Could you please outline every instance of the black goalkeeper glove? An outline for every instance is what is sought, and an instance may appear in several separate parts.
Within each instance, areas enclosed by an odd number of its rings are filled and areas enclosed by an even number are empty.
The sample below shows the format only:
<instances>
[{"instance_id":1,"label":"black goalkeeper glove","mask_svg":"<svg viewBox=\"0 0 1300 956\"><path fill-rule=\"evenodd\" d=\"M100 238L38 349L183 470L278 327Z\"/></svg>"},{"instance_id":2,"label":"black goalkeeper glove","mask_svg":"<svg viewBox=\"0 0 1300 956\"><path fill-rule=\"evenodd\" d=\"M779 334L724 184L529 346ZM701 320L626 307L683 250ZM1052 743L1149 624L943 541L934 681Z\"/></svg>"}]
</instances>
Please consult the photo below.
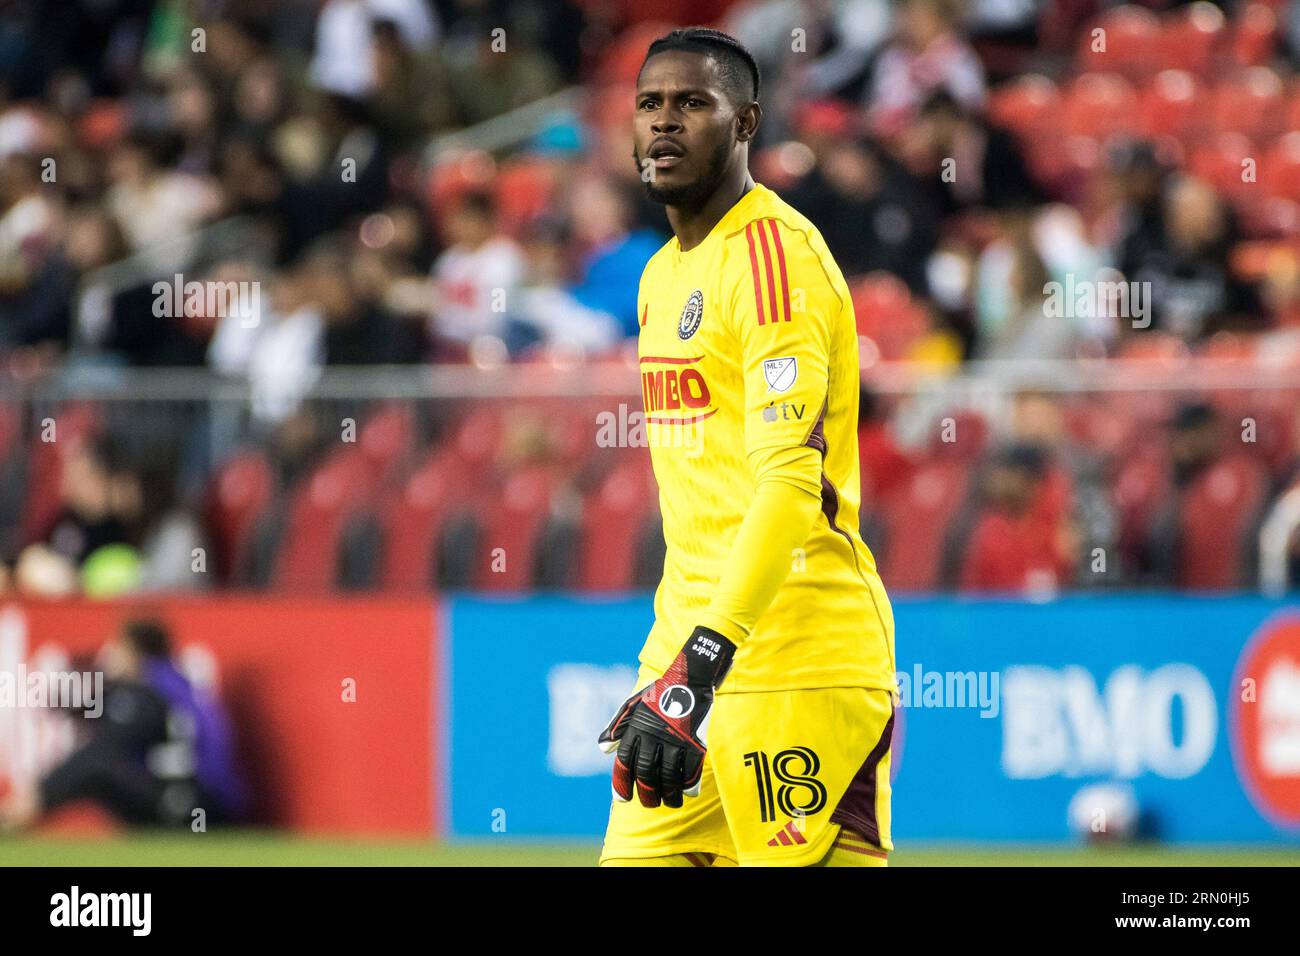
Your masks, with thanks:
<instances>
[{"instance_id":1,"label":"black goalkeeper glove","mask_svg":"<svg viewBox=\"0 0 1300 956\"><path fill-rule=\"evenodd\" d=\"M705 728L715 692L730 666L737 646L710 628L696 627L687 642L661 678L628 698L598 740L605 753L617 751L612 778L614 797L624 802L632 800L634 778L637 794L643 806L656 807L662 803L674 808L682 807L683 796L699 795L705 751Z\"/></svg>"}]
</instances>

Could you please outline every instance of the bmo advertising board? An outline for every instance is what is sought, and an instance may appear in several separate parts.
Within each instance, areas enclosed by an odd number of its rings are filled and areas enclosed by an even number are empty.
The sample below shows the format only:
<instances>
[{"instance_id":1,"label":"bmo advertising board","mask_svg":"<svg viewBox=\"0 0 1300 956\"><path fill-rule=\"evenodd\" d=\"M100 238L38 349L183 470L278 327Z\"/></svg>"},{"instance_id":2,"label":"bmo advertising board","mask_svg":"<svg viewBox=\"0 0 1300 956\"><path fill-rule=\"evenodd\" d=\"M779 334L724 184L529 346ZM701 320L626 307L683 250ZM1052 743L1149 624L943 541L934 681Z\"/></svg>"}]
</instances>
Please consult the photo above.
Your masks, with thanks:
<instances>
[{"instance_id":1,"label":"bmo advertising board","mask_svg":"<svg viewBox=\"0 0 1300 956\"><path fill-rule=\"evenodd\" d=\"M1061 841L1103 828L1180 842L1300 843L1300 605L1246 597L1080 596L1042 603L965 599L897 600L897 668L900 699L894 742L894 833L899 840ZM615 706L630 692L635 658L654 613L646 599L588 601L563 598L492 600L465 597L447 602L452 672L449 813L452 833L490 835L504 818L512 835L600 835L609 803L609 762L593 742ZM530 735L484 735L481 729L506 712Z\"/></svg>"}]
</instances>

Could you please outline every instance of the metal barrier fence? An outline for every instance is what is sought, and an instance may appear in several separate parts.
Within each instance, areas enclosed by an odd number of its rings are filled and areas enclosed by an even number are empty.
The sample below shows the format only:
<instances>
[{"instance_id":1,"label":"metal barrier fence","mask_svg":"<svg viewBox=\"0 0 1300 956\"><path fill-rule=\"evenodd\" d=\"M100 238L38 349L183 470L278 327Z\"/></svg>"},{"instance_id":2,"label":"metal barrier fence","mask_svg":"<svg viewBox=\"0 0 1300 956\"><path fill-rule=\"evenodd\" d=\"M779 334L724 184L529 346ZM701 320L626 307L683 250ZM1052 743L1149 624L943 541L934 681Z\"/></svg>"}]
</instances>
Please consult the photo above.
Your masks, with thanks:
<instances>
[{"instance_id":1,"label":"metal barrier fence","mask_svg":"<svg viewBox=\"0 0 1300 956\"><path fill-rule=\"evenodd\" d=\"M1063 476L1063 512L1074 568L1056 583L1061 590L1154 587L1256 589L1276 594L1296 586L1300 439L1300 373L1282 364L1187 358L1180 361L971 363L955 374L894 362L863 369L863 534L901 590L947 590L963 586L962 562L986 501L985 477L1006 445L1030 442L1045 447L1049 464ZM465 516L483 525L515 473L544 473L544 521L534 545L542 552L580 550L584 513L615 475L649 462L636 430L641 400L635 355L630 349L618 358L584 365L565 360L496 366L373 367L323 370L314 382L268 396L246 381L222 378L204 370L134 370L73 363L41 382L0 382L0 553L11 559L47 531L69 489L58 486L60 457L76 439L95 434L115 465L139 476L138 524L148 528L156 508L187 510L206 537L222 475L244 456L257 455L265 463L267 509L253 525L278 517L279 547L293 530L295 495L349 446L369 441L380 449L376 484L354 489L370 511L379 514L419 476L490 425L442 493L462 497ZM1214 446L1196 453L1239 464L1210 479L1198 499L1174 481L1179 408L1200 401L1214 410ZM1205 548L1207 515L1222 524L1221 548L1241 551L1224 578L1184 576L1175 553L1134 560L1134 549ZM225 586L293 587L277 573L274 552L251 570L233 555L223 555L218 581ZM558 571L540 559L512 587L584 588L580 560L571 553ZM420 581L422 586L475 588L483 585L467 557ZM1177 512L1163 542L1133 542L1134 529L1169 519L1170 493L1176 509L1196 511L1179 530ZM656 548L648 543L628 586L649 587L655 580ZM928 521L944 525L929 551L914 540ZM654 539L655 501L651 501L644 521L627 534ZM444 559L471 539L455 538L440 545ZM383 587L374 572L349 586ZM893 482L892 462L907 471ZM883 444L893 457L876 459Z\"/></svg>"}]
</instances>

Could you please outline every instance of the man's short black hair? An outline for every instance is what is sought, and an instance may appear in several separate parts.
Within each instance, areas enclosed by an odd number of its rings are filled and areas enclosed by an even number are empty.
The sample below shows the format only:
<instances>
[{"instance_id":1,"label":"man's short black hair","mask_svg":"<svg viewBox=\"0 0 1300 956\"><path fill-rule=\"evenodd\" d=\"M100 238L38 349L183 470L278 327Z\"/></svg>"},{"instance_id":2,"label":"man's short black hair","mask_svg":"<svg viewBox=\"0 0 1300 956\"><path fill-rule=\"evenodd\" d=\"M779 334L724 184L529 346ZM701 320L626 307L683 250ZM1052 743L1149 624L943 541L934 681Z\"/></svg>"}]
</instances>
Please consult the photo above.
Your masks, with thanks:
<instances>
[{"instance_id":1,"label":"man's short black hair","mask_svg":"<svg viewBox=\"0 0 1300 956\"><path fill-rule=\"evenodd\" d=\"M171 654L171 642L170 635L165 624L157 618L132 618L123 625L123 633L128 643L142 656L159 659L169 658Z\"/></svg>"},{"instance_id":2,"label":"man's short black hair","mask_svg":"<svg viewBox=\"0 0 1300 956\"><path fill-rule=\"evenodd\" d=\"M700 27L690 27L673 31L653 41L648 49L641 68L655 55L672 51L683 51L712 56L719 65L727 93L739 103L757 101L760 89L760 75L758 66L752 54L735 38L715 29Z\"/></svg>"}]
</instances>

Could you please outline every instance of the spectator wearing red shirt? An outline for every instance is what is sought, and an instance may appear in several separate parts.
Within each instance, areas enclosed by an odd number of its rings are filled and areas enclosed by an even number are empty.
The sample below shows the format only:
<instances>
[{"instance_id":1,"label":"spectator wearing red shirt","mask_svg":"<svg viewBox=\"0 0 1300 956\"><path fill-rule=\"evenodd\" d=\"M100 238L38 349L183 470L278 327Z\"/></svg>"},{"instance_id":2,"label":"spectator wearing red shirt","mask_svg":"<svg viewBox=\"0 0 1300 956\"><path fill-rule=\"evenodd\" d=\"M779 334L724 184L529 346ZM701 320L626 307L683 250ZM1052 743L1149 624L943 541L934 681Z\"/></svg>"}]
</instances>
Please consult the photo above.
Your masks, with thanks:
<instances>
[{"instance_id":1,"label":"spectator wearing red shirt","mask_svg":"<svg viewBox=\"0 0 1300 956\"><path fill-rule=\"evenodd\" d=\"M1046 457L1041 449L1032 445L1013 445L996 457L985 477L983 490L985 506L971 536L960 574L960 588L965 591L1048 594L1055 592L1062 583L1061 538L1063 530L1056 515L1039 505L1047 474Z\"/></svg>"}]
</instances>

